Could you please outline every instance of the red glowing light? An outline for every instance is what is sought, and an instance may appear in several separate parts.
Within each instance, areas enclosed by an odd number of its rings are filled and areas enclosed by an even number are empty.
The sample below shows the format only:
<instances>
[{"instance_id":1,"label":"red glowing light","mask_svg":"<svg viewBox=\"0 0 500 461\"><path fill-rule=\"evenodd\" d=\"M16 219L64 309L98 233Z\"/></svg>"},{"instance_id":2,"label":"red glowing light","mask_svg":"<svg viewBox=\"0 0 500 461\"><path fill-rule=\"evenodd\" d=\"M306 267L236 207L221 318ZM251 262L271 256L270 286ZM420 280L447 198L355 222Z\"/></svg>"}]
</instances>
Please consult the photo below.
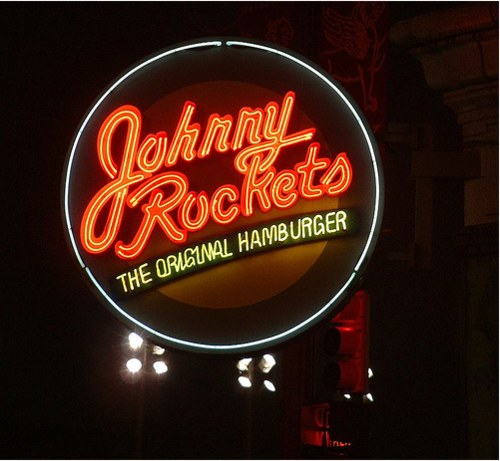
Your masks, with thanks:
<instances>
[{"instance_id":1,"label":"red glowing light","mask_svg":"<svg viewBox=\"0 0 500 461\"><path fill-rule=\"evenodd\" d=\"M153 173L160 168L166 155L167 143L167 134L164 132L160 132L155 135L151 134L146 137L142 143L138 153L137 162L138 168L147 173ZM154 150L151 159L147 156Z\"/></svg>"},{"instance_id":2,"label":"red glowing light","mask_svg":"<svg viewBox=\"0 0 500 461\"><path fill-rule=\"evenodd\" d=\"M201 136L201 124L192 122L196 109L195 102L185 101L173 138L169 140L165 131L145 135L140 143L142 116L138 108L128 105L116 109L104 121L98 134L97 153L101 168L110 179L91 199L83 215L80 234L82 244L87 253L98 254L104 252L114 244L115 252L121 259L136 259L144 250L155 227L161 229L169 240L177 245L185 243L189 234L202 230L211 220L218 224L225 225L233 223L240 215L250 217L258 210L267 212L274 208L284 210L292 208L300 198L312 200L340 195L348 189L352 180L352 168L346 153L339 153L334 160L319 157L320 143L314 142L309 145L303 162L296 163L293 169L276 170L276 160L285 148L312 140L316 130L312 127L288 134L296 94L290 91L285 95L281 105L273 101L268 103L264 109L241 108L235 126L231 115L221 116L215 113L209 116L205 133ZM235 152L233 167L241 176L241 186L234 184L222 184L210 196L208 192L190 190L189 178L184 173L170 170L181 161L190 162L210 156L212 152L225 153L231 150ZM142 221L130 243L116 240L127 208L142 210ZM115 132L122 125L127 129L122 152L116 152ZM98 221L106 223L98 230Z\"/></svg>"},{"instance_id":3,"label":"red glowing light","mask_svg":"<svg viewBox=\"0 0 500 461\"><path fill-rule=\"evenodd\" d=\"M129 186L145 179L149 175L143 172L133 171L134 164L136 160L137 145L141 122L140 113L137 109L131 106L124 106L109 115L100 129L98 140L98 156L102 169L112 180L96 194L87 207L82 220L81 235L81 240L84 247L89 253L99 253L106 250L116 238L122 219ZM124 149L122 164L119 171L114 163L111 153L111 144L113 135L118 125L124 122L128 123L128 132ZM98 237L95 233L96 223L99 215L109 202L111 202L105 226L102 232Z\"/></svg>"},{"instance_id":4,"label":"red glowing light","mask_svg":"<svg viewBox=\"0 0 500 461\"><path fill-rule=\"evenodd\" d=\"M214 221L223 225L228 224L235 220L240 215L240 207L236 203L240 195L237 187L233 185L225 185L218 188L214 193L212 197L212 205L211 214ZM231 203L224 211L223 206L225 199Z\"/></svg>"}]
</instances>

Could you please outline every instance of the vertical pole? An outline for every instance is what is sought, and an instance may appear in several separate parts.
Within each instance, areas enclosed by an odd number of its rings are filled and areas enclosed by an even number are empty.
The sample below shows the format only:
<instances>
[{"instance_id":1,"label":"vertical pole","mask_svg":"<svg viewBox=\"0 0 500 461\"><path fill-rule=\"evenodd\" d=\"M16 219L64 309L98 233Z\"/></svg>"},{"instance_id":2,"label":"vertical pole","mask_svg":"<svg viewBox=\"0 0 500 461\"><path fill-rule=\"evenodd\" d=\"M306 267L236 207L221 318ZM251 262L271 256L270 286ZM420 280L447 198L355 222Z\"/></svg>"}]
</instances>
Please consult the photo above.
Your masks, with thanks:
<instances>
[{"instance_id":1,"label":"vertical pole","mask_svg":"<svg viewBox=\"0 0 500 461\"><path fill-rule=\"evenodd\" d=\"M143 459L143 449L144 429L145 395L145 385L144 376L142 373L139 377L139 381L137 409L137 416L136 439L136 459ZM146 351L146 347L144 345L143 350L143 365L146 365L147 355Z\"/></svg>"},{"instance_id":2,"label":"vertical pole","mask_svg":"<svg viewBox=\"0 0 500 461\"><path fill-rule=\"evenodd\" d=\"M253 459L253 406L253 393L251 389L249 389L247 400L247 410L246 425L247 427L245 441L245 459ZM253 385L252 369L250 369L249 375Z\"/></svg>"}]
</instances>

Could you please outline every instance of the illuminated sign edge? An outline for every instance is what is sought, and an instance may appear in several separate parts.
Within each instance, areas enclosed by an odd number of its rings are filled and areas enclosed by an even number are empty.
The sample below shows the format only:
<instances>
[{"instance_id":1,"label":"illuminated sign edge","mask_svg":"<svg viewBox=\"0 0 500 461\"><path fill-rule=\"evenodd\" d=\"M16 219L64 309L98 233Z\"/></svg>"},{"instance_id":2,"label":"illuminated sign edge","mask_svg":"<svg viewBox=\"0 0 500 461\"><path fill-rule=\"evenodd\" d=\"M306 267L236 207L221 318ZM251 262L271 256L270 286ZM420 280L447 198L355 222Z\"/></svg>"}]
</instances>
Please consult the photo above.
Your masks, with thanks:
<instances>
[{"instance_id":1,"label":"illuminated sign edge","mask_svg":"<svg viewBox=\"0 0 500 461\"><path fill-rule=\"evenodd\" d=\"M71 149L63 171L63 205L64 221L67 231L66 236L78 262L100 294L104 297L105 301L127 320L153 335L169 343L173 343L178 347L193 351L216 352L232 352L255 350L268 345L275 345L301 332L321 319L331 308L347 291L352 290L352 286L372 252L375 243L374 239L380 228L383 209L383 179L380 166L377 160L378 155L371 135L367 130L360 109L356 110L355 105L350 99L334 82L312 63L308 63L303 57L296 56L289 50L284 50L274 45L270 47L263 42L255 41L251 42L234 39L207 39L201 41L197 40L178 45L146 58L131 68L114 81L108 89L102 93L84 118L72 142ZM291 328L273 336L253 341L235 344L207 344L188 341L161 333L151 327L140 322L125 311L109 296L94 276L90 268L85 264L76 244L70 219L69 206L69 186L76 149L81 137L93 115L108 96L113 91L122 83L139 70L169 55L188 50L205 47L218 47L222 45L248 47L276 54L297 64L321 79L325 83L334 90L351 112L362 132L370 154L374 176L375 188L374 211L369 234L362 252L353 270L345 283L326 304L313 315Z\"/></svg>"}]
</instances>

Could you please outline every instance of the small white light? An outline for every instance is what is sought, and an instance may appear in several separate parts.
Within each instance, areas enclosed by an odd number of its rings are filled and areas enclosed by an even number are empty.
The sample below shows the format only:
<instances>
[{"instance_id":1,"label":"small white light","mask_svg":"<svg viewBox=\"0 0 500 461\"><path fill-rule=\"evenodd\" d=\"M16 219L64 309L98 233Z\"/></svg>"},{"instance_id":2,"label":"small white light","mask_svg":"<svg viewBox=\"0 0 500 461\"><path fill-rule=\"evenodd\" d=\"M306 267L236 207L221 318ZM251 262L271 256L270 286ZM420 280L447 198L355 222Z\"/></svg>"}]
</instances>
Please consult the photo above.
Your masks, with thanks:
<instances>
[{"instance_id":1,"label":"small white light","mask_svg":"<svg viewBox=\"0 0 500 461\"><path fill-rule=\"evenodd\" d=\"M371 368L368 368L368 378L372 378L374 376L373 372Z\"/></svg>"},{"instance_id":2,"label":"small white light","mask_svg":"<svg viewBox=\"0 0 500 461\"><path fill-rule=\"evenodd\" d=\"M344 394L344 398L348 400L350 400L351 399L351 395L349 394Z\"/></svg>"},{"instance_id":3,"label":"small white light","mask_svg":"<svg viewBox=\"0 0 500 461\"><path fill-rule=\"evenodd\" d=\"M270 354L265 354L259 363L259 367L262 372L265 373L269 373L269 371L273 368L276 363L276 361L274 357Z\"/></svg>"},{"instance_id":4,"label":"small white light","mask_svg":"<svg viewBox=\"0 0 500 461\"><path fill-rule=\"evenodd\" d=\"M242 387L249 388L252 386L252 382L251 381L248 377L244 376L240 376L238 379L238 381Z\"/></svg>"},{"instance_id":5,"label":"small white light","mask_svg":"<svg viewBox=\"0 0 500 461\"><path fill-rule=\"evenodd\" d=\"M248 371L250 363L252 362L252 358L243 358L238 361L236 366L238 370L242 371L243 372Z\"/></svg>"},{"instance_id":6,"label":"small white light","mask_svg":"<svg viewBox=\"0 0 500 461\"><path fill-rule=\"evenodd\" d=\"M136 373L139 372L142 367L142 365L141 361L135 358L128 360L126 364L127 369L132 373Z\"/></svg>"},{"instance_id":7,"label":"small white light","mask_svg":"<svg viewBox=\"0 0 500 461\"><path fill-rule=\"evenodd\" d=\"M153 363L153 367L156 373L159 374L163 374L167 372L168 371L168 367L166 363L165 362L160 360Z\"/></svg>"},{"instance_id":8,"label":"small white light","mask_svg":"<svg viewBox=\"0 0 500 461\"><path fill-rule=\"evenodd\" d=\"M271 392L275 392L276 391L276 387L275 386L272 382L268 380L264 380L264 382L263 383L266 388L267 389Z\"/></svg>"},{"instance_id":9,"label":"small white light","mask_svg":"<svg viewBox=\"0 0 500 461\"><path fill-rule=\"evenodd\" d=\"M374 400L374 399L371 393L367 393L369 394L366 394L366 398L370 401L373 402Z\"/></svg>"},{"instance_id":10,"label":"small white light","mask_svg":"<svg viewBox=\"0 0 500 461\"><path fill-rule=\"evenodd\" d=\"M159 346L155 346L157 345L153 346L153 350L152 351L153 355L163 355L165 353L165 349Z\"/></svg>"},{"instance_id":11,"label":"small white light","mask_svg":"<svg viewBox=\"0 0 500 461\"><path fill-rule=\"evenodd\" d=\"M143 344L143 340L140 336L135 333L130 333L129 338L128 336L130 348L134 350L135 350L139 349L142 345Z\"/></svg>"}]
</instances>

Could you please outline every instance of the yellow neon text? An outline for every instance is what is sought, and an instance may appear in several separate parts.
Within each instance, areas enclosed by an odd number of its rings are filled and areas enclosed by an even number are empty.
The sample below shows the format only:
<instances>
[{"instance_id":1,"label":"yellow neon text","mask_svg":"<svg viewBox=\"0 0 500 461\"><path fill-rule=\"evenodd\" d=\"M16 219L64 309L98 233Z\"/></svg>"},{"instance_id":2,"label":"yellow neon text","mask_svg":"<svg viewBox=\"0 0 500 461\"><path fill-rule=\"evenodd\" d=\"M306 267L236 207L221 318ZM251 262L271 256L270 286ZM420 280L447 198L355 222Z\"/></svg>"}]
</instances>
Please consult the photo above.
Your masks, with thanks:
<instances>
[{"instance_id":1,"label":"yellow neon text","mask_svg":"<svg viewBox=\"0 0 500 461\"><path fill-rule=\"evenodd\" d=\"M163 279L185 272L194 267L201 267L206 264L226 259L233 257L233 253L229 249L227 239L221 239L186 248L186 249L159 259L156 262L156 274L158 278Z\"/></svg>"},{"instance_id":2,"label":"yellow neon text","mask_svg":"<svg viewBox=\"0 0 500 461\"><path fill-rule=\"evenodd\" d=\"M116 277L122 284L123 291L126 293L140 287L152 282L151 272L148 269L148 263L145 263L140 266L130 271L124 273Z\"/></svg>"},{"instance_id":3,"label":"yellow neon text","mask_svg":"<svg viewBox=\"0 0 500 461\"><path fill-rule=\"evenodd\" d=\"M327 238L339 232L344 232L348 230L347 219L347 213L342 210L338 211L333 211L324 215L319 214L285 222L281 222L258 229L244 231L237 233L238 241L238 249L239 253L243 253L271 246L277 242L297 242L320 238Z\"/></svg>"}]
</instances>

